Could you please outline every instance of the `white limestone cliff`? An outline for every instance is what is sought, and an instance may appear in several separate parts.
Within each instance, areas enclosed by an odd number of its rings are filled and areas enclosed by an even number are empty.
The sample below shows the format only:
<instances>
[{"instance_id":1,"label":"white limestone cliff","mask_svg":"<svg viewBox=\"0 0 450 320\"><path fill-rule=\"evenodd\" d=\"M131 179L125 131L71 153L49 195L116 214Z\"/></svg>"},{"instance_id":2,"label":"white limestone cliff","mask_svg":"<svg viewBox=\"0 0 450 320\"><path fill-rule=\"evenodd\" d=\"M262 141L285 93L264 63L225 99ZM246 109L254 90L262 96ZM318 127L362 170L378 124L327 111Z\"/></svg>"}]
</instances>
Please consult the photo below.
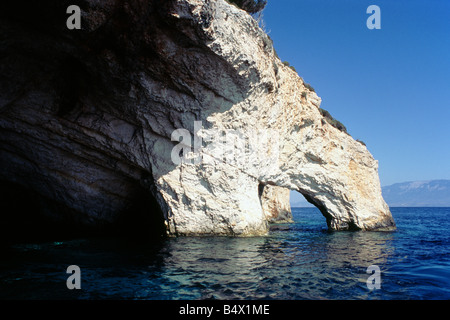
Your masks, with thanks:
<instances>
[{"instance_id":1,"label":"white limestone cliff","mask_svg":"<svg viewBox=\"0 0 450 320\"><path fill-rule=\"evenodd\" d=\"M74 33L58 26L51 19L44 28L30 30L29 25L3 18L1 28L6 40L1 50L2 94L0 101L0 179L33 190L45 208L45 214L59 220L63 211L65 218L83 225L112 224L132 209L138 199L143 215L160 216L169 235L262 235L268 233L268 216L263 208L260 189L269 190L272 186L300 192L321 210L331 230L394 230L395 224L388 207L382 198L377 169L378 163L364 146L326 121L319 110L321 100L296 73L280 61L269 38L248 14L223 0L118 1L88 2L83 11L84 23L82 32ZM172 152L179 142L172 135L176 129L185 129L194 139L202 139L202 144L190 154L196 161L174 162ZM243 153L230 150L228 154L216 138L225 134L248 146Z\"/></svg>"}]
</instances>

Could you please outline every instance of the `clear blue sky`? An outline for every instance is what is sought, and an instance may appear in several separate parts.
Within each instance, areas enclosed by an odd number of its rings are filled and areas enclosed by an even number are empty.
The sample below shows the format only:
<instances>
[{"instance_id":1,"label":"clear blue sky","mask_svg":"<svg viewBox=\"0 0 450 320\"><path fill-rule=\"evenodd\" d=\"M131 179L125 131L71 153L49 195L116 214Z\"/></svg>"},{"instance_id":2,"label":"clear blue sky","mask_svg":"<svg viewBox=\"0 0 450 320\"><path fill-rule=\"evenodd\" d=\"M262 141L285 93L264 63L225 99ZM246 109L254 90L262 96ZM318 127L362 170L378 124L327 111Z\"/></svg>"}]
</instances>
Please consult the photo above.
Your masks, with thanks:
<instances>
[{"instance_id":1,"label":"clear blue sky","mask_svg":"<svg viewBox=\"0 0 450 320\"><path fill-rule=\"evenodd\" d=\"M404 181L442 179L450 179L450 0L269 0L264 13L266 28L281 59L289 62L305 80L311 84L322 99L322 107L343 123L354 138L363 140L372 154L379 162L379 173L382 186ZM374 4L381 8L381 30L370 30L366 27L367 7Z\"/></svg>"}]
</instances>

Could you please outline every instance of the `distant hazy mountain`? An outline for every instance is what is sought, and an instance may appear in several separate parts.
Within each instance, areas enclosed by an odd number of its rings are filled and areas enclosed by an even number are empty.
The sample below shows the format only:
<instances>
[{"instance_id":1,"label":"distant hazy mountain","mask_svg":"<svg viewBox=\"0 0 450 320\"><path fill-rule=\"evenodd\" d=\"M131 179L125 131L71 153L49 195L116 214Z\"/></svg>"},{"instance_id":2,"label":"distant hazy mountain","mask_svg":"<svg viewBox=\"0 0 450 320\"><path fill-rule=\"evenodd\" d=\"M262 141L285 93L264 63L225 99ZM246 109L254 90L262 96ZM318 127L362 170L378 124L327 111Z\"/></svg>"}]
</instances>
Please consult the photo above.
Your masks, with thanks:
<instances>
[{"instance_id":1,"label":"distant hazy mountain","mask_svg":"<svg viewBox=\"0 0 450 320\"><path fill-rule=\"evenodd\" d=\"M382 187L382 193L385 200L390 207L450 207L450 180L432 180L428 181L418 181L399 183L388 186ZM291 207L311 207L312 205L307 202L299 192L291 192L291 200L290 198Z\"/></svg>"},{"instance_id":2,"label":"distant hazy mountain","mask_svg":"<svg viewBox=\"0 0 450 320\"><path fill-rule=\"evenodd\" d=\"M450 180L432 180L430 181L418 181L399 183L388 186L382 187L382 193L385 200L389 206L394 207L450 207Z\"/></svg>"}]
</instances>

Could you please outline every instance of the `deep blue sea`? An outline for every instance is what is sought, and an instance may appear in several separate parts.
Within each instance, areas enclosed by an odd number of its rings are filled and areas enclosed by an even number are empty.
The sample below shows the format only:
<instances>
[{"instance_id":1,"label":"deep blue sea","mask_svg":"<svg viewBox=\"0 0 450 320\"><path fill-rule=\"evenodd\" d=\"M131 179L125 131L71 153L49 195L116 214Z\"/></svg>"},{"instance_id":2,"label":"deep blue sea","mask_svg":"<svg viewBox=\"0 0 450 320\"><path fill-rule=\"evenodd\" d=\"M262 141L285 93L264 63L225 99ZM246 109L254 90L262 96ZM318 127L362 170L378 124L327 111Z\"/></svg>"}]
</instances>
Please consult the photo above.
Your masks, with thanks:
<instances>
[{"instance_id":1,"label":"deep blue sea","mask_svg":"<svg viewBox=\"0 0 450 320\"><path fill-rule=\"evenodd\" d=\"M3 249L0 265L0 299L156 299L160 300L187 299L285 299L291 300L308 299L358 300L363 299L401 300L408 299L450 299L450 208L391 208L398 230L394 232L328 232L324 218L316 208L293 208L294 223L286 225L273 225L269 236L249 238L215 237L201 238L172 238L162 240L158 243L114 238L88 238L40 243L26 243L11 245ZM65 283L69 276L66 272L68 265L79 265L81 272L81 290L69 290ZM380 289L369 289L367 285L367 268L374 264L380 268Z\"/></svg>"}]
</instances>

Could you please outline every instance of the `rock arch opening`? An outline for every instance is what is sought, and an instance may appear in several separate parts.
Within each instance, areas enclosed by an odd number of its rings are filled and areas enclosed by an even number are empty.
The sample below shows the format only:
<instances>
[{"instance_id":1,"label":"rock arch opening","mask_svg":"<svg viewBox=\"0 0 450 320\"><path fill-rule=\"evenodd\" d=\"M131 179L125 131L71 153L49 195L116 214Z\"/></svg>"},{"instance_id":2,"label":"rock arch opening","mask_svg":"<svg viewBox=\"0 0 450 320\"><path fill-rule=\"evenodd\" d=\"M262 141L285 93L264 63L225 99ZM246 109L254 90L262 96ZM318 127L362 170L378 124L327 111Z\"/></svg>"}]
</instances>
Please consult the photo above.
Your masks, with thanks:
<instances>
[{"instance_id":1,"label":"rock arch opening","mask_svg":"<svg viewBox=\"0 0 450 320\"><path fill-rule=\"evenodd\" d=\"M263 213L267 221L271 224L290 223L294 222L293 211L297 208L315 208L325 219L326 224L330 230L330 228L332 217L325 206L319 200L305 192L294 190L269 184L260 183L258 187L258 193Z\"/></svg>"},{"instance_id":2,"label":"rock arch opening","mask_svg":"<svg viewBox=\"0 0 450 320\"><path fill-rule=\"evenodd\" d=\"M290 202L291 208L315 208L321 213L323 217L325 217L326 224L330 229L330 222L332 218L326 208L321 202L305 192L303 192L296 190L290 190Z\"/></svg>"}]
</instances>

